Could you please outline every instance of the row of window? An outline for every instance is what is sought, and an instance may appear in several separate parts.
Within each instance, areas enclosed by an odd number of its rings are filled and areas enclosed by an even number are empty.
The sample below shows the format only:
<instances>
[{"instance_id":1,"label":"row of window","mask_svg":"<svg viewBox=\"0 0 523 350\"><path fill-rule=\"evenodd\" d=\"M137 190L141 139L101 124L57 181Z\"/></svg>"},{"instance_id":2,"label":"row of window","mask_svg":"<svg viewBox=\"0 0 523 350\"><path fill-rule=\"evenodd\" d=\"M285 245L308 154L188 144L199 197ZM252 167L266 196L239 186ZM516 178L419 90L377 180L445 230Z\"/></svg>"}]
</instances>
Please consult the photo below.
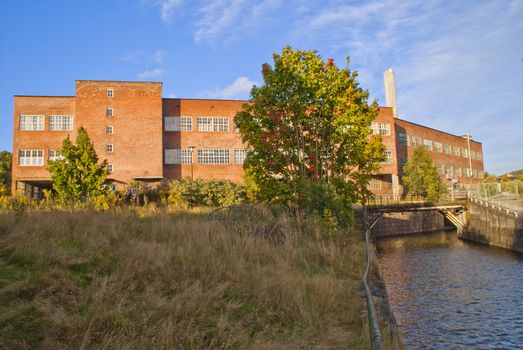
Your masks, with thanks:
<instances>
[{"instance_id":1,"label":"row of window","mask_svg":"<svg viewBox=\"0 0 523 350\"><path fill-rule=\"evenodd\" d=\"M44 166L44 150L40 149L20 149L18 154L19 160L19 166ZM53 161L63 159L63 158L59 150L55 149L48 149L48 160ZM107 168L109 172L113 171L113 164L108 164Z\"/></svg>"},{"instance_id":2,"label":"row of window","mask_svg":"<svg viewBox=\"0 0 523 350\"><path fill-rule=\"evenodd\" d=\"M442 163L436 163L436 167L439 174L444 174L448 176L455 176L460 177L464 176L465 177L484 178L484 174L483 170L471 169L467 167L462 168L460 167L456 167L450 164L443 165Z\"/></svg>"},{"instance_id":3,"label":"row of window","mask_svg":"<svg viewBox=\"0 0 523 350\"><path fill-rule=\"evenodd\" d=\"M229 117L196 117L197 127L197 131L204 132L229 132ZM165 131L193 131L192 122L192 117L188 116L175 117L173 116L164 117L164 127Z\"/></svg>"},{"instance_id":4,"label":"row of window","mask_svg":"<svg viewBox=\"0 0 523 350\"><path fill-rule=\"evenodd\" d=\"M20 115L19 119L21 131L43 131L45 122L45 115ZM49 118L48 131L68 131L73 130L73 116L69 115L50 115Z\"/></svg>"},{"instance_id":5,"label":"row of window","mask_svg":"<svg viewBox=\"0 0 523 350\"><path fill-rule=\"evenodd\" d=\"M371 125L371 132L373 135L390 136L391 132L390 123L386 122L372 122Z\"/></svg>"},{"instance_id":6,"label":"row of window","mask_svg":"<svg viewBox=\"0 0 523 350\"><path fill-rule=\"evenodd\" d=\"M199 164L230 164L230 149L198 149L197 154ZM191 149L165 149L165 164L192 164L193 158ZM234 163L242 165L246 157L246 149L234 149Z\"/></svg>"},{"instance_id":7,"label":"row of window","mask_svg":"<svg viewBox=\"0 0 523 350\"><path fill-rule=\"evenodd\" d=\"M482 153L480 152L471 151L470 154L467 148L461 148L457 146L452 146L448 144L443 144L440 142L430 140L415 136L410 136L404 133L399 132L398 137L400 145L417 147L422 146L428 151L434 151L440 153L444 153L449 155L460 156L466 158L470 158L474 160L482 160Z\"/></svg>"}]
</instances>

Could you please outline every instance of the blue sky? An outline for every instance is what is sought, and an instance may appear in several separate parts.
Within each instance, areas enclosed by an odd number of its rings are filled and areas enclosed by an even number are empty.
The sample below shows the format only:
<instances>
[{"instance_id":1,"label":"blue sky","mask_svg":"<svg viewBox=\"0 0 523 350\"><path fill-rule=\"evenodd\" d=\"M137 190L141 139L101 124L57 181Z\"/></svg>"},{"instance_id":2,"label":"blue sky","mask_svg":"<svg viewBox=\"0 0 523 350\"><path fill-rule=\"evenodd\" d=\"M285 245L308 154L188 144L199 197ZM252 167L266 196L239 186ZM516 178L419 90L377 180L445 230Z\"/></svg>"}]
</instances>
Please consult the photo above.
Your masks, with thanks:
<instances>
[{"instance_id":1,"label":"blue sky","mask_svg":"<svg viewBox=\"0 0 523 350\"><path fill-rule=\"evenodd\" d=\"M261 63L272 62L272 54L288 44L299 49L316 49L325 59L331 57L343 65L348 54L351 58L351 68L359 71L361 83L380 104L384 104L383 71L392 66L396 75L399 114L402 118L456 134L470 133L484 144L485 170L498 174L523 167L523 0L414 1L410 0L324 1L276 0L170 0L38 1L0 1L0 149L12 150L13 106L12 94L51 95L74 95L75 79L130 80L164 81L164 97L248 98L251 85L261 83Z\"/></svg>"}]
</instances>

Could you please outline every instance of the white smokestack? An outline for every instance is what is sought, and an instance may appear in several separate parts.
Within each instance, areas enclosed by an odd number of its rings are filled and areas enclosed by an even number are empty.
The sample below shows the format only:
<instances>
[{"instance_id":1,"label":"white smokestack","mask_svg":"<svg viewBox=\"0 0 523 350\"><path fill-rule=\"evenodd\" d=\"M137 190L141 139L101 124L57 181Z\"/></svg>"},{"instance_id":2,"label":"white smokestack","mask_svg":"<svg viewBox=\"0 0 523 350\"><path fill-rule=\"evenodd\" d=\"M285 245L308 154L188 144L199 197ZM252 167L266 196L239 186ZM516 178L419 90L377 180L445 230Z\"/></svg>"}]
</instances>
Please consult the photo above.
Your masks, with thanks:
<instances>
[{"instance_id":1,"label":"white smokestack","mask_svg":"<svg viewBox=\"0 0 523 350\"><path fill-rule=\"evenodd\" d=\"M385 94L386 100L386 106L393 108L393 118L397 118L398 115L397 110L396 91L395 84L395 77L392 68L388 68L384 73Z\"/></svg>"}]
</instances>

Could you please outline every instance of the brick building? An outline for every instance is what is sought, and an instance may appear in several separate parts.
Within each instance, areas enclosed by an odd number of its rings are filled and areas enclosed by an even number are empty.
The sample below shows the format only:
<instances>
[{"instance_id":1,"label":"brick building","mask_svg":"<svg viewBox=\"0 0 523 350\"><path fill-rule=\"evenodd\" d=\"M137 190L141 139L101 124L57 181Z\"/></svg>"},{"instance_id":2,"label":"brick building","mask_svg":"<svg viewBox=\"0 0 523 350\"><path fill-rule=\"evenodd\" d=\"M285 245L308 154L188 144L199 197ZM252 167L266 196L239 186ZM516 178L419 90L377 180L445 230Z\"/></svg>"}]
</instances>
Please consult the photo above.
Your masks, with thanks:
<instances>
[{"instance_id":1,"label":"brick building","mask_svg":"<svg viewBox=\"0 0 523 350\"><path fill-rule=\"evenodd\" d=\"M242 165L247 150L233 124L233 117L247 101L227 100L162 98L162 83L152 82L90 81L77 80L75 96L14 96L13 163L12 182L13 192L22 192L32 196L39 196L41 189L51 187L50 175L46 169L49 160L58 159L62 140L69 135L74 139L78 128L82 126L87 129L100 159L107 159L110 171L109 180L121 189L134 181L155 182L163 179L198 178L228 179L235 182L242 182ZM394 117L392 107L380 107L380 114L372 125L373 132L381 134L387 149L387 160L368 186L377 194L399 194L403 191L400 181L402 165L418 144L426 147L434 160L443 179L462 185L478 182L483 175L482 147L481 143L402 120Z\"/></svg>"}]
</instances>

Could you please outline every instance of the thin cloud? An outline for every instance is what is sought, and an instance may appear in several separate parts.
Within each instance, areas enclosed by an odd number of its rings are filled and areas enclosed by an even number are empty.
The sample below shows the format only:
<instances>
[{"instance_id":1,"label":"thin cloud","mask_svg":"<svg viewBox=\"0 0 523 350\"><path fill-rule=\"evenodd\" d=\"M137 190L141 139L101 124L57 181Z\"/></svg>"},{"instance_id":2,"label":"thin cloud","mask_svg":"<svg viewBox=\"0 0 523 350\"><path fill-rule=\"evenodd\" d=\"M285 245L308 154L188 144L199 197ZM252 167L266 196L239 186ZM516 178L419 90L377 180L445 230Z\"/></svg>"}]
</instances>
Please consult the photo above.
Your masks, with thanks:
<instances>
[{"instance_id":1,"label":"thin cloud","mask_svg":"<svg viewBox=\"0 0 523 350\"><path fill-rule=\"evenodd\" d=\"M168 51L164 49L159 49L153 52L135 51L129 52L120 57L120 60L127 63L132 63L136 64L143 63L152 63L159 64L163 63L168 55Z\"/></svg>"},{"instance_id":2,"label":"thin cloud","mask_svg":"<svg viewBox=\"0 0 523 350\"><path fill-rule=\"evenodd\" d=\"M170 24L175 16L175 11L183 4L183 0L139 0L143 4L153 6L158 8L162 21L166 24Z\"/></svg>"},{"instance_id":3,"label":"thin cloud","mask_svg":"<svg viewBox=\"0 0 523 350\"><path fill-rule=\"evenodd\" d=\"M201 94L204 97L214 98L231 99L247 99L253 86L257 84L256 82L251 80L247 77L240 77L236 78L234 82L227 86L221 89L217 89L206 91Z\"/></svg>"},{"instance_id":4,"label":"thin cloud","mask_svg":"<svg viewBox=\"0 0 523 350\"><path fill-rule=\"evenodd\" d=\"M165 75L167 73L164 69L158 68L154 68L156 69L146 70L143 72L138 74L138 77L141 79L145 79L158 78Z\"/></svg>"}]
</instances>

